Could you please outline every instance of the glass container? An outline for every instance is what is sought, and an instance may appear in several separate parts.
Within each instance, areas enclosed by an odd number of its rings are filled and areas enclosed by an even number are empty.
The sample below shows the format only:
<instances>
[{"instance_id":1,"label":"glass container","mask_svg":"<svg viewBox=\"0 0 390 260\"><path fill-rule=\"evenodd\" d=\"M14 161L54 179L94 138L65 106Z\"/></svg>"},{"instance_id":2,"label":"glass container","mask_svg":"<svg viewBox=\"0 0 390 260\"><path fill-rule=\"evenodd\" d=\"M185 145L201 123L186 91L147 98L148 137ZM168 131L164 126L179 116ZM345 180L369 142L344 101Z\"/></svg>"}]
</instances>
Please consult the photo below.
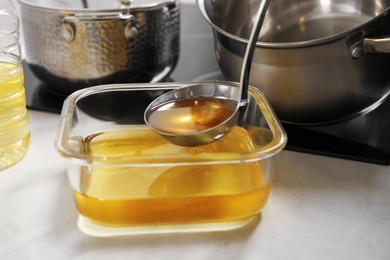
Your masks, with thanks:
<instances>
[{"instance_id":1,"label":"glass container","mask_svg":"<svg viewBox=\"0 0 390 260\"><path fill-rule=\"evenodd\" d=\"M239 124L226 136L211 144L193 147L182 147L171 144L147 127L144 122L144 111L151 101L166 91L195 84L213 84L231 88L239 88L238 83L226 82L203 82L196 83L121 84L97 86L80 90L70 95L64 102L56 144L56 148L66 161L67 173L77 209L79 213L78 227L84 233L95 236L109 236L174 232L220 231L238 228L252 221L265 205L270 192L277 154L285 147L287 137L279 122L263 94L254 88L250 87L250 102Z\"/></svg>"}]
</instances>

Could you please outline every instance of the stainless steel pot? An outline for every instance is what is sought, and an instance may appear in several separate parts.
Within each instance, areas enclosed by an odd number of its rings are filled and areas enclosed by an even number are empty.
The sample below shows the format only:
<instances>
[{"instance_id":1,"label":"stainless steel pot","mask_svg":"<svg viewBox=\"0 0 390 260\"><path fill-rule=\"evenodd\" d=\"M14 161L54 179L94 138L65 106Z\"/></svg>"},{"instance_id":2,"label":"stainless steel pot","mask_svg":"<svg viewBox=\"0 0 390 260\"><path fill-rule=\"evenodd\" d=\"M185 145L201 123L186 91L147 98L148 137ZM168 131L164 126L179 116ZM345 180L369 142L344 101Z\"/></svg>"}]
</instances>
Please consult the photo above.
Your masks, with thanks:
<instances>
[{"instance_id":1,"label":"stainless steel pot","mask_svg":"<svg viewBox=\"0 0 390 260\"><path fill-rule=\"evenodd\" d=\"M389 13L390 0L367 1L360 0L272 0L261 32L253 61L250 83L264 92L281 120L292 124L311 125L332 123L371 111L387 98L390 88L390 55L385 53L390 52L390 27ZM238 81L244 52L252 25L252 21L260 2L255 0L197 0L200 10L213 29L215 37L215 49L221 71L227 80Z\"/></svg>"},{"instance_id":2,"label":"stainless steel pot","mask_svg":"<svg viewBox=\"0 0 390 260\"><path fill-rule=\"evenodd\" d=\"M26 52L25 58L35 74L42 80L49 83L49 86L63 92L71 92L84 87L99 84L122 82L150 82L159 81L170 73L177 63L179 52L180 6L178 0L156 0L128 1L124 0L110 1L83 0L75 1L47 0L19 0L23 35Z\"/></svg>"}]
</instances>

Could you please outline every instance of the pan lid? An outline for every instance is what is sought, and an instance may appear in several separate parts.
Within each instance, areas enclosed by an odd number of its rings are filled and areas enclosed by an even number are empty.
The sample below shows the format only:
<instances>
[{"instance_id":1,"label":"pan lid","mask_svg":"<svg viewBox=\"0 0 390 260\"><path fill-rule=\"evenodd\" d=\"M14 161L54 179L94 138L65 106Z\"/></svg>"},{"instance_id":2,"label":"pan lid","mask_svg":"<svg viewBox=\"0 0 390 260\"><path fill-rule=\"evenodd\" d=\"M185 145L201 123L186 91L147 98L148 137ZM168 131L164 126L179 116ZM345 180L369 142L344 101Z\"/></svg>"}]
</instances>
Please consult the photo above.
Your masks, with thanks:
<instances>
[{"instance_id":1,"label":"pan lid","mask_svg":"<svg viewBox=\"0 0 390 260\"><path fill-rule=\"evenodd\" d=\"M38 8L49 9L61 10L68 11L79 11L83 10L96 11L107 11L130 8L134 9L153 8L168 4L177 2L179 0L70 0L17 0L20 4Z\"/></svg>"}]
</instances>

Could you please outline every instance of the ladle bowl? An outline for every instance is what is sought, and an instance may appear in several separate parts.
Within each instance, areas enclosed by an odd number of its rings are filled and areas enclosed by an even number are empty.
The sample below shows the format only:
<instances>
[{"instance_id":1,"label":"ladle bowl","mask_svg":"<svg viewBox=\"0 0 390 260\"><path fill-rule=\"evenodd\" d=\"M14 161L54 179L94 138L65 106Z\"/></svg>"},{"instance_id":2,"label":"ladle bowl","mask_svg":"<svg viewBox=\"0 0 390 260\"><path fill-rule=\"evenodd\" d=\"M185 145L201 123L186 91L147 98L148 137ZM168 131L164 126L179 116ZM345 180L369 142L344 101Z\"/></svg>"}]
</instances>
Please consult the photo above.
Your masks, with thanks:
<instances>
[{"instance_id":1,"label":"ladle bowl","mask_svg":"<svg viewBox=\"0 0 390 260\"><path fill-rule=\"evenodd\" d=\"M236 101L240 99L240 89L238 83L234 84L230 82L218 81L212 82L202 82L192 85L179 88L168 92L160 96L151 102L147 108L145 114L145 122L149 122L150 117L157 109L165 104L171 104L171 103L186 99L209 98L215 98L226 101L234 102L236 105L236 109L230 118L206 130L186 133L170 133L166 131L162 131L161 128L157 128L154 124L149 124L149 127L153 130L158 133L170 142L182 146L196 146L201 144L205 144L213 142L217 140L230 131L232 127L236 124L241 114L236 111L239 107ZM181 120L181 118L176 118L176 120Z\"/></svg>"}]
</instances>

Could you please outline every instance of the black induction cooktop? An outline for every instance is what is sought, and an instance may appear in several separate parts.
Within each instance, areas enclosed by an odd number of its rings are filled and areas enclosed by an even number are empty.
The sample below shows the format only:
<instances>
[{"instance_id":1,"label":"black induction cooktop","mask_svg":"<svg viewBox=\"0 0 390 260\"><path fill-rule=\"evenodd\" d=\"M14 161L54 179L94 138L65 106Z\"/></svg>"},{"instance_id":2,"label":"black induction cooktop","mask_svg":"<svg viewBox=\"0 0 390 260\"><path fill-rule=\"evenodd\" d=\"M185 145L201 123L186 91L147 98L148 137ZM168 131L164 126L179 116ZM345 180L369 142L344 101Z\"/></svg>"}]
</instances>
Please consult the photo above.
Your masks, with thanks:
<instances>
[{"instance_id":1,"label":"black induction cooktop","mask_svg":"<svg viewBox=\"0 0 390 260\"><path fill-rule=\"evenodd\" d=\"M287 124L283 124L288 136L288 141L286 149L301 152L384 165L390 165L390 110L390 99L369 113L340 123L320 126L306 127ZM213 35L210 27L203 18L195 5L182 4L181 17L181 34L180 57L177 65L166 81L174 81L178 82L219 79L223 79L215 57ZM63 102L67 95L53 90L51 86L40 81L32 72L26 63L24 63L25 75L25 84L28 108L55 113L61 112Z\"/></svg>"}]
</instances>

